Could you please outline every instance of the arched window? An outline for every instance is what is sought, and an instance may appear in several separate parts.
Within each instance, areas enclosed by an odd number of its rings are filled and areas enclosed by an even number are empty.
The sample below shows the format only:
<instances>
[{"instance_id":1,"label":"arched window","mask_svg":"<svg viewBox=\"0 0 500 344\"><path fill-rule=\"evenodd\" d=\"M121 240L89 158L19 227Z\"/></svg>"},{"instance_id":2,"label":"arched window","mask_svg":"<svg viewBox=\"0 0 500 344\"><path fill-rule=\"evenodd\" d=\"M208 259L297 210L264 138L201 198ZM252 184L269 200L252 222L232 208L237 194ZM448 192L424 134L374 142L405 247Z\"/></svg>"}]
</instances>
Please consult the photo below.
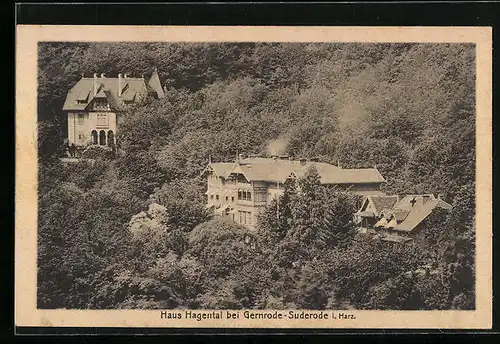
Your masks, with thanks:
<instances>
[{"instance_id":1,"label":"arched window","mask_svg":"<svg viewBox=\"0 0 500 344\"><path fill-rule=\"evenodd\" d=\"M103 130L101 130L99 134L99 144L102 145L106 145L106 132Z\"/></svg>"},{"instance_id":2,"label":"arched window","mask_svg":"<svg viewBox=\"0 0 500 344\"><path fill-rule=\"evenodd\" d=\"M109 130L108 133L108 145L110 146L114 144L115 143L114 140L114 134L112 130Z\"/></svg>"},{"instance_id":3,"label":"arched window","mask_svg":"<svg viewBox=\"0 0 500 344\"><path fill-rule=\"evenodd\" d=\"M92 144L97 145L98 143L98 135L96 130L92 130L91 134L92 140Z\"/></svg>"}]
</instances>

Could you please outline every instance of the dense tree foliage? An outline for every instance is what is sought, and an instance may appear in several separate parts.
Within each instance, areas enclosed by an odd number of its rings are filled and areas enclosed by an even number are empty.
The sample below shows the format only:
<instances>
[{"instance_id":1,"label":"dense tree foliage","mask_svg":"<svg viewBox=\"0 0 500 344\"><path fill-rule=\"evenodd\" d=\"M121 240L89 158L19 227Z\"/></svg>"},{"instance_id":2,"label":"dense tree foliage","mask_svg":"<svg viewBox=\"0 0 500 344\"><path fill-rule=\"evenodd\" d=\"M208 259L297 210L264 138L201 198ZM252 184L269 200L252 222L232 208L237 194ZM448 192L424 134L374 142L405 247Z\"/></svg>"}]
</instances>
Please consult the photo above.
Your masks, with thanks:
<instances>
[{"instance_id":1,"label":"dense tree foliage","mask_svg":"<svg viewBox=\"0 0 500 344\"><path fill-rule=\"evenodd\" d=\"M474 309L475 195L475 46L464 44L352 44L212 43L208 44L120 43L40 43L38 69L39 224L38 229L38 306L42 308L247 308ZM317 172L311 170L305 177L285 184L285 193L268 206L255 232L222 220L208 220L205 210L205 183L200 177L210 155L213 161L231 161L237 153L268 153L270 149L296 158L312 157L347 168L377 167L388 182L385 188L388 193L428 192L441 195L454 209L429 220L416 245L403 246L377 241L368 236L354 234L351 214L356 210L356 196L320 185ZM92 155L93 160L68 165L58 160L67 125L61 111L66 93L83 75L90 77L93 73L147 75L156 67L165 86L165 98L136 106L124 114L117 139L119 155Z\"/></svg>"}]
</instances>

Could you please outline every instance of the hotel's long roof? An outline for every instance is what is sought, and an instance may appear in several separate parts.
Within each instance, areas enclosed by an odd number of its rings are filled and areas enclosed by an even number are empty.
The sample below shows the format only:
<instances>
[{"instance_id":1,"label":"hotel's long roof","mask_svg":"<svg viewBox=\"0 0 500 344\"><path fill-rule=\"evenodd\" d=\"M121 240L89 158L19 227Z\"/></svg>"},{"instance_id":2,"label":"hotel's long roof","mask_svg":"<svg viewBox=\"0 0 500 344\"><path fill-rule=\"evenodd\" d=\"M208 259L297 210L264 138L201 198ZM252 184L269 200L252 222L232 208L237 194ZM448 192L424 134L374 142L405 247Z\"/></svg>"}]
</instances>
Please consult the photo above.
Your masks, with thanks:
<instances>
[{"instance_id":1,"label":"hotel's long roof","mask_svg":"<svg viewBox=\"0 0 500 344\"><path fill-rule=\"evenodd\" d=\"M343 169L333 165L325 163L308 161L304 162L295 160L264 158L256 157L252 158L241 159L238 163L213 163L209 164L216 172L217 174L226 178L231 174L239 173L244 175L248 181L284 182L290 177L302 177L311 166L315 166L319 174L320 178L322 184L348 184L371 183L381 183L386 181L376 168L366 169ZM227 172L231 166L231 172Z\"/></svg>"}]
</instances>

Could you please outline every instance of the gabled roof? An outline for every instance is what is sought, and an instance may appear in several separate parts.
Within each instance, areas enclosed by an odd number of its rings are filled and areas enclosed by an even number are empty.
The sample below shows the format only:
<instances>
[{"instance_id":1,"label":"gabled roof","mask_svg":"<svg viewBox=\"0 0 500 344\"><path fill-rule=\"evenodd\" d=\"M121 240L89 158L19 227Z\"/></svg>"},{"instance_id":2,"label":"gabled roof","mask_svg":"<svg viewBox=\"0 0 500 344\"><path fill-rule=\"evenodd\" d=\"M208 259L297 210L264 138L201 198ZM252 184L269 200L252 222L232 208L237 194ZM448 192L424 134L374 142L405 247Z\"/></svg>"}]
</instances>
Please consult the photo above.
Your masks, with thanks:
<instances>
[{"instance_id":1,"label":"gabled roof","mask_svg":"<svg viewBox=\"0 0 500 344\"><path fill-rule=\"evenodd\" d=\"M398 200L398 195L388 196L374 196L370 195L365 197L362 204L360 210L354 215L362 216L379 217L384 211L388 211L388 209L391 209ZM372 209L372 211L367 211L368 208Z\"/></svg>"},{"instance_id":2,"label":"gabled roof","mask_svg":"<svg viewBox=\"0 0 500 344\"><path fill-rule=\"evenodd\" d=\"M95 98L105 98L106 100L107 96L105 92L103 87L101 86L99 89L99 91L97 93L94 97Z\"/></svg>"},{"instance_id":3,"label":"gabled roof","mask_svg":"<svg viewBox=\"0 0 500 344\"><path fill-rule=\"evenodd\" d=\"M242 173L248 181L262 181L279 182L284 183L288 178L298 167L296 163L290 160L258 158L241 159L239 164L235 164L231 173Z\"/></svg>"},{"instance_id":4,"label":"gabled roof","mask_svg":"<svg viewBox=\"0 0 500 344\"><path fill-rule=\"evenodd\" d=\"M394 205L394 209L399 209L410 210L414 208L416 206L420 206L429 201L430 200L436 199L434 195L432 194L412 194L404 196L399 202L398 202Z\"/></svg>"},{"instance_id":5,"label":"gabled roof","mask_svg":"<svg viewBox=\"0 0 500 344\"><path fill-rule=\"evenodd\" d=\"M68 91L65 102L63 106L63 111L74 110L85 110L94 98L107 98L111 105L110 97L112 97L115 105L115 109L121 109L125 107L125 102L141 102L147 95L149 90L153 90L158 96L158 98L163 98L164 94L157 71L155 70L146 84L145 78L139 78L125 77L120 79L104 77L88 78L83 77ZM120 83L122 95L119 95L118 89ZM96 89L94 95L94 79L96 83Z\"/></svg>"},{"instance_id":6,"label":"gabled roof","mask_svg":"<svg viewBox=\"0 0 500 344\"><path fill-rule=\"evenodd\" d=\"M451 205L440 199L435 198L433 194L428 194L424 195L409 195L404 198L394 206L394 210L407 211L407 215L402 222L395 226L393 230L405 232L410 232L414 229L431 214L434 209L439 208L448 210L452 209Z\"/></svg>"},{"instance_id":7,"label":"gabled roof","mask_svg":"<svg viewBox=\"0 0 500 344\"><path fill-rule=\"evenodd\" d=\"M209 163L206 168L202 171L201 175L203 176L206 172L211 171L212 171L218 176L223 178L227 178L233 169L235 163Z\"/></svg>"},{"instance_id":8,"label":"gabled roof","mask_svg":"<svg viewBox=\"0 0 500 344\"><path fill-rule=\"evenodd\" d=\"M386 181L376 169L342 169L336 166L330 164L318 162L304 162L293 160L255 157L240 160L234 167L232 173L241 173L250 181L284 182L292 175L299 177L303 177L311 166L315 166L318 172L322 184L346 184L369 183L381 183Z\"/></svg>"},{"instance_id":9,"label":"gabled roof","mask_svg":"<svg viewBox=\"0 0 500 344\"><path fill-rule=\"evenodd\" d=\"M78 102L79 101L83 101L88 100L90 95L90 91L85 91L85 90L81 92L80 92L77 97Z\"/></svg>"},{"instance_id":10,"label":"gabled roof","mask_svg":"<svg viewBox=\"0 0 500 344\"><path fill-rule=\"evenodd\" d=\"M381 175L377 169L340 169L336 170L330 169L327 173L321 174L322 183L327 184L339 184L378 183L382 183L386 181Z\"/></svg>"},{"instance_id":11,"label":"gabled roof","mask_svg":"<svg viewBox=\"0 0 500 344\"><path fill-rule=\"evenodd\" d=\"M394 209L393 208L392 213L395 217L398 222L400 222L404 221L410 212L410 210L398 209Z\"/></svg>"},{"instance_id":12,"label":"gabled roof","mask_svg":"<svg viewBox=\"0 0 500 344\"><path fill-rule=\"evenodd\" d=\"M394 196L367 196L368 201L371 202L372 205L376 211L377 215L381 213L383 210L387 209L391 209L398 200L398 196L396 195L392 195Z\"/></svg>"},{"instance_id":13,"label":"gabled roof","mask_svg":"<svg viewBox=\"0 0 500 344\"><path fill-rule=\"evenodd\" d=\"M114 93L109 91L110 90L106 90L105 93L107 100L112 108L116 110L123 110L125 107L122 101L118 98L117 94Z\"/></svg>"},{"instance_id":14,"label":"gabled roof","mask_svg":"<svg viewBox=\"0 0 500 344\"><path fill-rule=\"evenodd\" d=\"M143 99L147 93L146 82L141 78L130 78L122 79L123 88L128 85L122 95L118 97L118 78L97 78L96 82L97 88L97 92L94 96L94 78L82 78L68 91L65 102L63 106L63 111L72 110L83 110L91 103L94 98L107 98L109 102L109 94L113 97L116 103L120 103L120 106L123 106L122 102L125 101L137 99ZM87 99L87 103L81 103L77 100L84 100Z\"/></svg>"}]
</instances>

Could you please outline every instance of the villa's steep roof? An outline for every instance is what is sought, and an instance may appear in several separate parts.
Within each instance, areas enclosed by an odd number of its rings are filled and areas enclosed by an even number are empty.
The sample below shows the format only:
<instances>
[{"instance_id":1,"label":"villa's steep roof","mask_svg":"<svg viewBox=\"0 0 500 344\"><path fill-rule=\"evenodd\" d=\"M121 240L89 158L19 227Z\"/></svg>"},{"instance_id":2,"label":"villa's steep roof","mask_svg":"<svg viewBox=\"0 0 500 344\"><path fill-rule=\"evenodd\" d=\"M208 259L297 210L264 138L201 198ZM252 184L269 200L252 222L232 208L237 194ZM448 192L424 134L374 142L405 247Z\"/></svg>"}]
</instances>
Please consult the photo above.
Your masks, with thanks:
<instances>
[{"instance_id":1,"label":"villa's steep roof","mask_svg":"<svg viewBox=\"0 0 500 344\"><path fill-rule=\"evenodd\" d=\"M163 90L156 70L154 70L151 78L147 81L143 78L121 77L111 78L103 76L99 77L97 76L89 78L83 77L68 91L63 107L63 111L74 110L85 110L94 98L107 98L110 104L118 110L123 108L126 103L134 103L139 102L146 97L149 91L152 90L158 95L158 98L164 98ZM121 89L121 96L119 93L119 85Z\"/></svg>"},{"instance_id":2,"label":"villa's steep roof","mask_svg":"<svg viewBox=\"0 0 500 344\"><path fill-rule=\"evenodd\" d=\"M163 90L161 84L158 73L156 68L155 68L148 82L148 86L151 90L155 91L159 99L164 98L165 95Z\"/></svg>"}]
</instances>

